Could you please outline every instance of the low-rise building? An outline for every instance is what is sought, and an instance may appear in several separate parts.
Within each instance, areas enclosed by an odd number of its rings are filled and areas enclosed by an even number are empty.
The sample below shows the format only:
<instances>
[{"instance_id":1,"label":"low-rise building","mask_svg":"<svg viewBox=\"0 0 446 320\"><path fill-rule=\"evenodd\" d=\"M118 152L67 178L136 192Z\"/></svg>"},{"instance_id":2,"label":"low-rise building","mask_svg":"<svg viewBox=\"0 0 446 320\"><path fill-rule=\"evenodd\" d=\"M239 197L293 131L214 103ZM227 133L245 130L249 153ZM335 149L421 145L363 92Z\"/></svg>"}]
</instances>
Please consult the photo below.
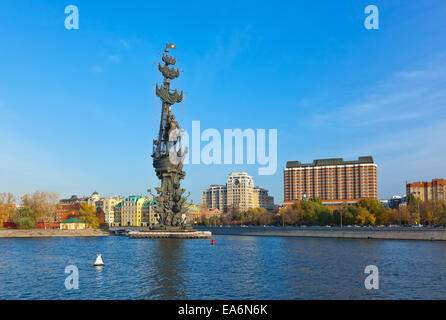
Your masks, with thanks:
<instances>
[{"instance_id":1,"label":"low-rise building","mask_svg":"<svg viewBox=\"0 0 446 320\"><path fill-rule=\"evenodd\" d=\"M67 230L82 230L86 229L86 225L85 221L79 218L72 218L65 220L60 223L60 229Z\"/></svg>"},{"instance_id":2,"label":"low-rise building","mask_svg":"<svg viewBox=\"0 0 446 320\"><path fill-rule=\"evenodd\" d=\"M187 220L190 221L196 220L199 219L202 213L202 207L199 205L197 205L186 203L183 206L187 208Z\"/></svg>"},{"instance_id":3,"label":"low-rise building","mask_svg":"<svg viewBox=\"0 0 446 320\"><path fill-rule=\"evenodd\" d=\"M401 204L406 202L406 198L405 194L404 196L393 195L391 199L389 199L389 208L394 209L398 209L400 205Z\"/></svg>"},{"instance_id":4,"label":"low-rise building","mask_svg":"<svg viewBox=\"0 0 446 320\"><path fill-rule=\"evenodd\" d=\"M79 202L75 202L71 203L67 202L65 203L60 203L56 205L56 219L55 217L56 222L60 222L64 220L66 220L73 217L78 217L80 214L79 209L80 211L81 203Z\"/></svg>"},{"instance_id":5,"label":"low-rise building","mask_svg":"<svg viewBox=\"0 0 446 320\"><path fill-rule=\"evenodd\" d=\"M86 197L84 197L80 198L76 196L78 195L72 195L70 198L66 199L61 199L59 202L59 204L72 204L85 202L86 203L88 202L88 198Z\"/></svg>"}]
</instances>

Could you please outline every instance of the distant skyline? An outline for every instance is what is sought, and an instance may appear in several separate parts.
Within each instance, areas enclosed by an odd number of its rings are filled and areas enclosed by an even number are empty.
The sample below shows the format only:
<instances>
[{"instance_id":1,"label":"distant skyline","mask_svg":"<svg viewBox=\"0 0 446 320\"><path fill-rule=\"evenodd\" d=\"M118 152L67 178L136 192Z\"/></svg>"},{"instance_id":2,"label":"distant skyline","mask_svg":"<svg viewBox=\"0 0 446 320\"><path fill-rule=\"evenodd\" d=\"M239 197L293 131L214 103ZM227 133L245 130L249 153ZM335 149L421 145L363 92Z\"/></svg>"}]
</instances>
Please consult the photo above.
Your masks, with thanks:
<instances>
[{"instance_id":1,"label":"distant skyline","mask_svg":"<svg viewBox=\"0 0 446 320\"><path fill-rule=\"evenodd\" d=\"M158 186L150 155L159 125L160 102L153 97L153 84L162 82L156 65L167 42L177 44L177 49L172 51L183 74L171 86L187 92L185 102L173 108L179 122L189 132L193 121L200 121L202 128L229 129L278 129L278 168L273 176L258 176L258 165L185 165L186 176L184 184L195 204L200 202L200 191L208 188L210 184L224 184L230 172L243 171L252 176L255 184L269 190L276 203L283 202L283 171L287 161L311 162L315 159L328 158L356 159L360 156L372 156L378 167L378 198L405 194L405 182L446 178L446 41L446 3L442 1L364 1L353 0L337 2L315 1L242 1L214 4L203 1L188 2L106 1L7 1L0 2L0 191L18 195L43 189L59 193L62 199L75 194L88 196L95 190L103 196L147 194L146 190ZM380 30L364 29L365 8L370 3L379 7ZM79 30L66 30L64 7L70 4L79 7Z\"/></svg>"}]
</instances>

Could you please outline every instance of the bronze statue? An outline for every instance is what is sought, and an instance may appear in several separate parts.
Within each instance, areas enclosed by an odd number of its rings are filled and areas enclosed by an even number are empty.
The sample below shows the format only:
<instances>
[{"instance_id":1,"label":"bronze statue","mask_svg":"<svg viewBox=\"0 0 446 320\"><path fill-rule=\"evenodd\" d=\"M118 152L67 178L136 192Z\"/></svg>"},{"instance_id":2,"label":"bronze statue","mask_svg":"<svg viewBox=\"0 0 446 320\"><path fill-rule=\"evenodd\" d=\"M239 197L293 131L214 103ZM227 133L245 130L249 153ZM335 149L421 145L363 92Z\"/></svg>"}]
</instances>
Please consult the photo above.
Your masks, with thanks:
<instances>
[{"instance_id":1,"label":"bronze statue","mask_svg":"<svg viewBox=\"0 0 446 320\"><path fill-rule=\"evenodd\" d=\"M169 65L175 65L176 59L168 55L170 49L175 48L175 45L167 44L162 58L164 65L159 64L159 70L163 75L163 85L156 85L156 95L161 99L162 103L161 120L158 138L153 141L153 164L157 176L161 181L161 186L156 188L158 195L154 197L158 204L155 209L160 228L166 229L177 228L186 228L186 222L185 217L187 210L184 206L186 199L183 195L186 190L181 188L181 181L186 176L183 170L183 165L184 153L181 149L181 136L176 134L181 129L172 112L172 106L176 103L182 102L184 92L170 89L170 80L177 78L180 74L178 69L170 68ZM177 141L180 147L176 150ZM180 161L174 161L171 159L180 159ZM171 140L174 135L175 139Z\"/></svg>"}]
</instances>

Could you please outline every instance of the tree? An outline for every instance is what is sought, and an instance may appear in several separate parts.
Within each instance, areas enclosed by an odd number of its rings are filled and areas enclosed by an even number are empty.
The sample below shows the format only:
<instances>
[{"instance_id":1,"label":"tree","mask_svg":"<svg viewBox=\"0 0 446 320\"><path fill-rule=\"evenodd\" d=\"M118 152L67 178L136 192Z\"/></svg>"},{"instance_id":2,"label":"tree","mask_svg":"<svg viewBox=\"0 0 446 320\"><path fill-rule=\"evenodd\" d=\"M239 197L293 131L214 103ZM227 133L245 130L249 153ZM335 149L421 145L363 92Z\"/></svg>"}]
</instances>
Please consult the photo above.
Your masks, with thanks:
<instances>
[{"instance_id":1,"label":"tree","mask_svg":"<svg viewBox=\"0 0 446 320\"><path fill-rule=\"evenodd\" d=\"M59 197L57 193L53 193L46 191L36 191L31 195L27 193L23 197L23 205L28 207L33 210L35 217L35 221L43 221L47 222L55 220L56 209L56 205Z\"/></svg>"},{"instance_id":2,"label":"tree","mask_svg":"<svg viewBox=\"0 0 446 320\"><path fill-rule=\"evenodd\" d=\"M376 224L381 225L387 223L388 217L387 217L390 213L391 209L386 209L379 201L374 199L365 198L360 200L357 204L358 207L365 208L368 212L374 216L376 221L375 222Z\"/></svg>"},{"instance_id":3,"label":"tree","mask_svg":"<svg viewBox=\"0 0 446 320\"><path fill-rule=\"evenodd\" d=\"M3 227L3 223L6 222L10 221L11 216L12 217L15 210L15 202L16 200L13 194L4 192L0 194L0 228Z\"/></svg>"},{"instance_id":4,"label":"tree","mask_svg":"<svg viewBox=\"0 0 446 320\"><path fill-rule=\"evenodd\" d=\"M35 225L34 213L32 209L28 207L23 207L16 210L13 216L13 220L16 225L21 229L30 229L34 227Z\"/></svg>"},{"instance_id":5,"label":"tree","mask_svg":"<svg viewBox=\"0 0 446 320\"><path fill-rule=\"evenodd\" d=\"M96 215L96 207L93 205L89 205L86 203L82 203L79 212L80 210L80 215L81 219L83 219L90 228L97 229L100 225L100 221Z\"/></svg>"},{"instance_id":6,"label":"tree","mask_svg":"<svg viewBox=\"0 0 446 320\"><path fill-rule=\"evenodd\" d=\"M385 224L400 224L400 217L399 212L397 209L394 209L390 210L387 216Z\"/></svg>"},{"instance_id":7,"label":"tree","mask_svg":"<svg viewBox=\"0 0 446 320\"><path fill-rule=\"evenodd\" d=\"M356 220L358 224L363 225L374 225L377 218L366 209L361 207L358 207L358 213L356 217Z\"/></svg>"},{"instance_id":8,"label":"tree","mask_svg":"<svg viewBox=\"0 0 446 320\"><path fill-rule=\"evenodd\" d=\"M250 225L255 225L266 224L268 219L268 214L266 209L262 208L250 208L245 212L244 213L244 218L242 221L242 223Z\"/></svg>"},{"instance_id":9,"label":"tree","mask_svg":"<svg viewBox=\"0 0 446 320\"><path fill-rule=\"evenodd\" d=\"M419 197L418 199L413 193L410 193L407 197L407 202L408 204L417 203L419 201Z\"/></svg>"},{"instance_id":10,"label":"tree","mask_svg":"<svg viewBox=\"0 0 446 320\"><path fill-rule=\"evenodd\" d=\"M342 214L342 224L345 225L351 225L355 224L355 217L357 213L357 207L349 205L348 205L344 203L342 206L333 213L333 219L335 224L340 225L341 217Z\"/></svg>"}]
</instances>

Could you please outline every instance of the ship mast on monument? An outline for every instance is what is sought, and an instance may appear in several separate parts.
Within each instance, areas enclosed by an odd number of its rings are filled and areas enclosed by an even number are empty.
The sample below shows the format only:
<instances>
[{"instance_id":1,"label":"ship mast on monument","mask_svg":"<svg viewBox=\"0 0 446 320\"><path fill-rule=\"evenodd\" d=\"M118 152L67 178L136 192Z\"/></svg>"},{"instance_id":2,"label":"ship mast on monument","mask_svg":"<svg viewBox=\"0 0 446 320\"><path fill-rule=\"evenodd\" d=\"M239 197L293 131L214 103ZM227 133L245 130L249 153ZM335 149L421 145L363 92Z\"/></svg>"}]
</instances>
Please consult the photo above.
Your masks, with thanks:
<instances>
[{"instance_id":1,"label":"ship mast on monument","mask_svg":"<svg viewBox=\"0 0 446 320\"><path fill-rule=\"evenodd\" d=\"M162 57L164 64L158 63L158 68L164 77L162 85L156 84L156 96L160 98L162 105L160 127L157 139L153 141L153 166L157 176L161 183L160 187L155 188L158 195L154 197L158 204L155 209L160 228L166 229L173 228L186 228L186 222L185 217L187 209L184 206L186 199L183 195L186 190L181 188L181 180L184 179L186 173L183 170L183 160L186 152L181 151L181 135L178 134L181 129L173 114L172 107L175 103L180 103L183 99L183 91L174 90L170 88L170 81L180 76L180 72L177 68L169 67L176 64L176 59L168 54L170 49L176 49L176 45L168 43Z\"/></svg>"}]
</instances>

